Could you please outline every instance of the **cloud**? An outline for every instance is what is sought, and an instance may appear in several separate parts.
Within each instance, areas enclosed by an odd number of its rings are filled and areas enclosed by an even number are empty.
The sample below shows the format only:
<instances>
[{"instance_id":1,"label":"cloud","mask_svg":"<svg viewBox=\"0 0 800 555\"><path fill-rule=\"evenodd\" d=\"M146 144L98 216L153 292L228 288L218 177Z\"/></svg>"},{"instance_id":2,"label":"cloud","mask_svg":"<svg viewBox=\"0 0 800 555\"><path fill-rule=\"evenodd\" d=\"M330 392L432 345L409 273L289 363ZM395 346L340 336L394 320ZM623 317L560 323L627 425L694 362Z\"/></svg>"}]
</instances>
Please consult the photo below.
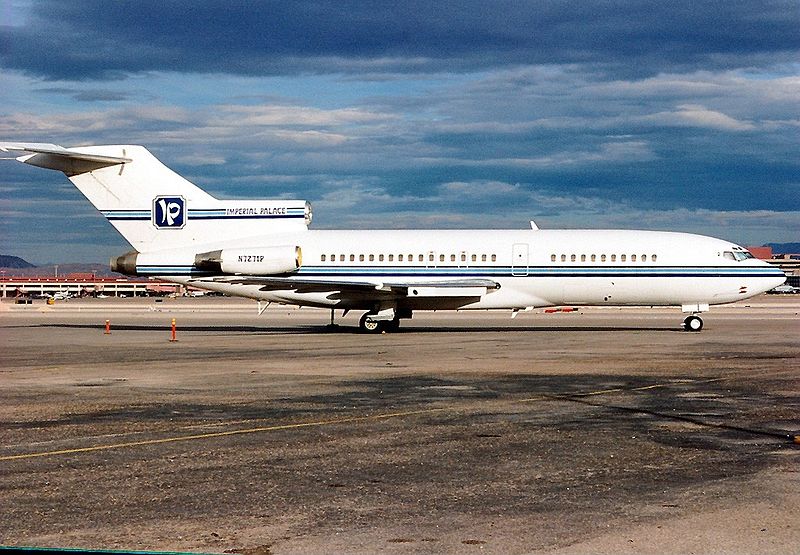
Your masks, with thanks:
<instances>
[{"instance_id":1,"label":"cloud","mask_svg":"<svg viewBox=\"0 0 800 555\"><path fill-rule=\"evenodd\" d=\"M457 72L535 64L603 64L607 71L630 75L698 66L741 67L760 65L764 58L796 60L800 41L796 33L800 18L791 0L762 2L755 11L749 3L727 3L724 10L711 0L677 0L673 2L577 3L566 0L544 0L536 3L499 0L489 9L479 0L445 0L435 3L419 0L378 5L350 0L335 3L228 0L221 2L197 2L188 7L180 3L134 0L69 2L42 0L12 19L17 23L0 28L0 62L5 68L22 70L49 79L116 79L136 73L162 71L254 75L298 75L306 73L337 73L356 74Z\"/></svg>"},{"instance_id":2,"label":"cloud","mask_svg":"<svg viewBox=\"0 0 800 555\"><path fill-rule=\"evenodd\" d=\"M542 169L554 169L592 164L614 163L624 161L628 163L639 161L651 161L656 157L646 141L617 141L599 144L594 150L566 150L554 152L545 156L517 158L422 158L428 164L446 164L466 166L475 166L496 167L500 166L521 168Z\"/></svg>"},{"instance_id":3,"label":"cloud","mask_svg":"<svg viewBox=\"0 0 800 555\"><path fill-rule=\"evenodd\" d=\"M348 124L358 124L387 120L387 114L381 114L359 109L331 109L327 110L304 106L272 105L240 105L218 106L213 110L219 117L221 121L228 121L232 118L246 121L251 125L274 126L278 125L307 126L326 126ZM210 125L214 124L215 120L211 118Z\"/></svg>"},{"instance_id":4,"label":"cloud","mask_svg":"<svg viewBox=\"0 0 800 555\"><path fill-rule=\"evenodd\" d=\"M124 133L130 138L149 133L159 142L206 143L258 141L262 144L284 144L288 142L311 147L337 145L348 140L347 131L350 127L388 121L394 116L356 109L336 109L326 110L308 107L273 105L226 105L190 110L178 106L136 105L130 107L69 113L24 113L0 114L0 135L11 138L23 131L30 136L47 136L54 137L75 135L77 131L93 134L95 143L106 137L116 137ZM325 131L325 127L342 129L342 132Z\"/></svg>"},{"instance_id":5,"label":"cloud","mask_svg":"<svg viewBox=\"0 0 800 555\"><path fill-rule=\"evenodd\" d=\"M750 131L756 128L752 122L740 121L718 111L710 110L701 105L680 105L675 111L663 112L643 117L638 121L651 122L668 126L681 126L706 128L724 131Z\"/></svg>"},{"instance_id":6,"label":"cloud","mask_svg":"<svg viewBox=\"0 0 800 555\"><path fill-rule=\"evenodd\" d=\"M501 228L524 229L532 218L543 229L639 229L685 231L716 236L744 244L761 244L776 236L788 241L800 234L800 211L752 210L717 210L698 208L653 209L641 207L631 200L613 200L597 195L564 194L554 189L527 184L492 181L457 182L442 183L424 198L411 198L405 195L395 196L389 191L373 184L341 182L329 183L323 199L314 203L315 215L314 226L320 229L346 227L358 229L381 228L410 229L419 227L496 229Z\"/></svg>"},{"instance_id":7,"label":"cloud","mask_svg":"<svg viewBox=\"0 0 800 555\"><path fill-rule=\"evenodd\" d=\"M480 181L476 182L451 182L442 184L439 189L443 194L454 198L481 199L490 198L494 200L505 197L512 197L521 194L522 190L519 184L512 184L495 181Z\"/></svg>"},{"instance_id":8,"label":"cloud","mask_svg":"<svg viewBox=\"0 0 800 555\"><path fill-rule=\"evenodd\" d=\"M12 3L13 15L0 30L0 65L4 74L0 99L0 138L63 144L145 144L163 163L222 198L307 198L316 204L316 227L518 227L534 216L545 227L658 227L690 229L735 238L741 234L777 240L797 228L800 89L800 16L793 2L768 1L755 10L748 3L670 2L575 3L564 0L521 2L498 0L490 9L477 0L370 4L347 0L336 4L309 2L196 2L189 5L143 0ZM4 234L45 245L58 230L31 225L36 217L13 206L23 199L80 201L63 209L63 231L80 234L74 222L86 222L93 211L62 176L8 162L0 167L0 186L14 216L3 221Z\"/></svg>"},{"instance_id":9,"label":"cloud","mask_svg":"<svg viewBox=\"0 0 800 555\"><path fill-rule=\"evenodd\" d=\"M67 87L44 87L36 90L36 92L68 96L77 101L90 103L97 102L120 102L132 98L133 93L118 91L107 89L89 89L83 90Z\"/></svg>"}]
</instances>

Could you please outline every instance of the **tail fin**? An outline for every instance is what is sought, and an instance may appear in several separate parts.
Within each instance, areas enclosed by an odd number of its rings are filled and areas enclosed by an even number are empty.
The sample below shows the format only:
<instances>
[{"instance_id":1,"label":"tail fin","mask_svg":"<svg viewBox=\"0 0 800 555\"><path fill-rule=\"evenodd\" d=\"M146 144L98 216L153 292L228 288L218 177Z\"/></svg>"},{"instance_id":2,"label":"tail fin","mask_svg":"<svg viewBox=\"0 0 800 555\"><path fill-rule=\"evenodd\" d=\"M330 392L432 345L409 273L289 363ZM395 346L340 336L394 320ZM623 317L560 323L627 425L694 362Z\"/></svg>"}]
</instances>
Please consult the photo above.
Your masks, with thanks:
<instances>
[{"instance_id":1,"label":"tail fin","mask_svg":"<svg viewBox=\"0 0 800 555\"><path fill-rule=\"evenodd\" d=\"M228 239L305 230L311 219L310 205L303 200L218 200L165 166L142 146L127 145L82 147L65 149L56 145L32 143L0 143L0 151L25 151L31 153L17 158L20 162L64 172L71 181L137 251L141 252L215 243L222 237Z\"/></svg>"}]
</instances>

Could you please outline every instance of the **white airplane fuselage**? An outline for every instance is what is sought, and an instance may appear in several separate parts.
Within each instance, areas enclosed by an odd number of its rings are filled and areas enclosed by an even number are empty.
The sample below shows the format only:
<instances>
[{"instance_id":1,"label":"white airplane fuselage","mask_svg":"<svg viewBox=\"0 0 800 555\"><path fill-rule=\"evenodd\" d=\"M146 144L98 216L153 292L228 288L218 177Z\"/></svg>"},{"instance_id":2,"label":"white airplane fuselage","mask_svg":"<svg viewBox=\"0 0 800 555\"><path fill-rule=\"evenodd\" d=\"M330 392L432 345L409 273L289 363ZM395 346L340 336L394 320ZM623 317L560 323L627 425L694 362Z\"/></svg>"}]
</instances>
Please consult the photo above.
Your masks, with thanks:
<instances>
[{"instance_id":1,"label":"white airplane fuselage","mask_svg":"<svg viewBox=\"0 0 800 555\"><path fill-rule=\"evenodd\" d=\"M438 280L481 278L497 281L500 287L476 299L460 297L414 296L412 291L399 304L410 309L515 309L561 305L657 305L680 306L730 303L761 293L783 282L785 278L781 271L753 257L739 260L729 258L724 253L743 252L742 248L720 239L686 233L616 230L382 230L356 231L310 230L278 237L238 239L227 246L224 242L215 243L216 248L258 248L266 243L296 243L302 250L302 266L285 276L336 282L344 280L380 282L396 281L428 283ZM210 276L193 266L194 252L186 252L183 258L171 251L162 259L160 254L141 255L137 273L256 299L308 306L371 309L377 302L370 298L342 298L329 292L307 292L264 288L259 285L216 283L207 281Z\"/></svg>"}]
</instances>

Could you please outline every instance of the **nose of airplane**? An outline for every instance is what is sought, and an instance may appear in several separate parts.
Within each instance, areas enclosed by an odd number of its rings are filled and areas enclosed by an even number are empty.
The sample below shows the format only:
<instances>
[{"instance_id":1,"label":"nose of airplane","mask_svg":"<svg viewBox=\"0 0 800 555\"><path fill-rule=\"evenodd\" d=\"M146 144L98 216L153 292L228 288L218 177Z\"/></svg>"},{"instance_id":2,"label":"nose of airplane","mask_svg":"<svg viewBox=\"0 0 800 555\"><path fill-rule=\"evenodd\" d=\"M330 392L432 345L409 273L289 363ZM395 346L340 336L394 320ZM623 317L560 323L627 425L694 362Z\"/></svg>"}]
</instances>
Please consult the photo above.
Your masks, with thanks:
<instances>
[{"instance_id":1,"label":"nose of airplane","mask_svg":"<svg viewBox=\"0 0 800 555\"><path fill-rule=\"evenodd\" d=\"M758 260L758 265L765 269L763 278L758 280L758 284L757 289L764 293L786 282L786 276L782 270L762 260Z\"/></svg>"}]
</instances>

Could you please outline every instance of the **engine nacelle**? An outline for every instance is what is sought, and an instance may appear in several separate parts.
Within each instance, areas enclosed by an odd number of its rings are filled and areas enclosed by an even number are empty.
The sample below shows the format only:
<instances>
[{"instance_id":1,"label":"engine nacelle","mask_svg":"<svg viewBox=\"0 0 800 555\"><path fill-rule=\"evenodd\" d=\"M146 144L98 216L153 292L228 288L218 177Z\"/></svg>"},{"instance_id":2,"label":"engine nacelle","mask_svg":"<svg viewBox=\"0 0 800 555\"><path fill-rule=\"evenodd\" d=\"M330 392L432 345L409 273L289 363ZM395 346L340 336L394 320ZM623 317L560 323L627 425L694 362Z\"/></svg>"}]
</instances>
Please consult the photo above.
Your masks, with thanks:
<instances>
[{"instance_id":1,"label":"engine nacelle","mask_svg":"<svg viewBox=\"0 0 800 555\"><path fill-rule=\"evenodd\" d=\"M299 246L284 245L270 247L225 249L198 254L195 258L195 264L198 268L226 274L273 275L294 272L302 265L302 252Z\"/></svg>"},{"instance_id":2,"label":"engine nacelle","mask_svg":"<svg viewBox=\"0 0 800 555\"><path fill-rule=\"evenodd\" d=\"M134 250L117 257L112 257L110 261L110 269L114 272L116 272L131 276L135 276L138 275L137 270L137 261L140 254L139 252Z\"/></svg>"}]
</instances>

